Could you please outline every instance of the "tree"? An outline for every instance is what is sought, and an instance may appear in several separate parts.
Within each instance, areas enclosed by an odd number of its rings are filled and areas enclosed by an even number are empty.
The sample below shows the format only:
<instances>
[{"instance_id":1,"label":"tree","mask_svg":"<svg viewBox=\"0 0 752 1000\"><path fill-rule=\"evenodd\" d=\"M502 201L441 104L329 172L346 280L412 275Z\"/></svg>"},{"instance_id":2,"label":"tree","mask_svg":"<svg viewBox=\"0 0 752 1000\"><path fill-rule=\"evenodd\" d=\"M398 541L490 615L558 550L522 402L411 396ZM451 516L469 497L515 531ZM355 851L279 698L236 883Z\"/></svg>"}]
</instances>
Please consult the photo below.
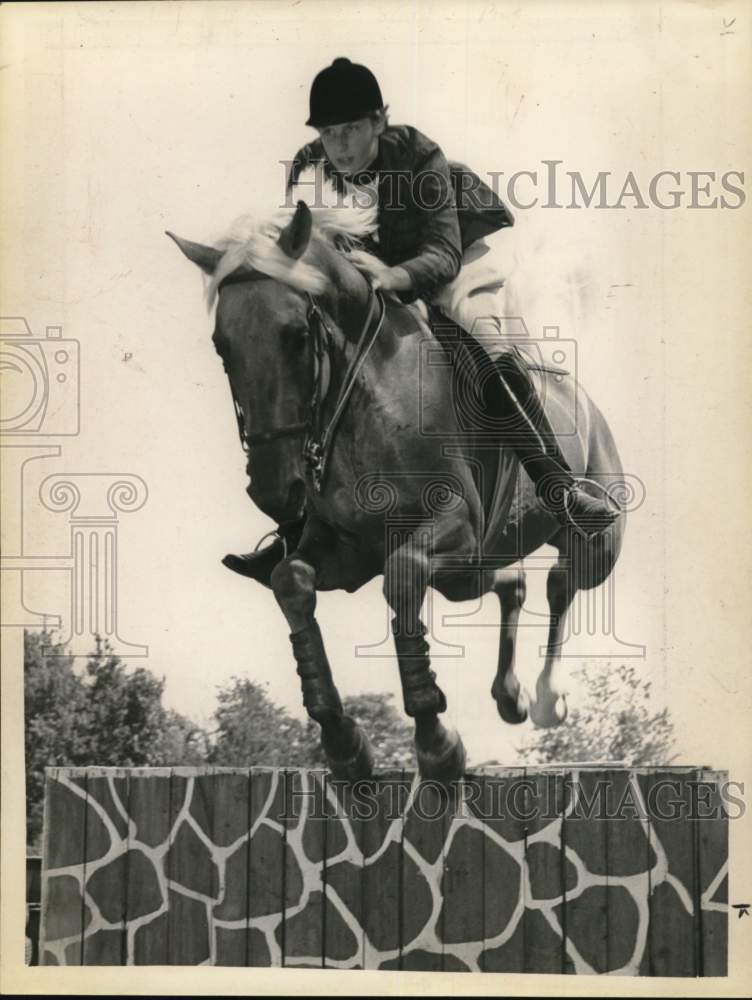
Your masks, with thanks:
<instances>
[{"instance_id":1,"label":"tree","mask_svg":"<svg viewBox=\"0 0 752 1000\"><path fill-rule=\"evenodd\" d=\"M83 670L76 671L74 660L48 630L40 632L26 631L24 640L25 744L27 794L27 841L37 847L42 827L45 766L123 766L191 765L206 762L208 736L188 719L162 705L164 682L143 667L128 670L106 641L99 639ZM41 653L44 647L51 647L46 656Z\"/></svg>"},{"instance_id":2,"label":"tree","mask_svg":"<svg viewBox=\"0 0 752 1000\"><path fill-rule=\"evenodd\" d=\"M320 728L313 720L300 721L275 704L261 685L246 678L235 678L218 693L219 706L215 714L217 726L211 760L215 764L233 766L281 766L326 767L326 761L320 745ZM343 703L344 711L364 727L372 743L377 769L414 766L413 729L390 702L391 695L377 694L365 694L344 698Z\"/></svg>"},{"instance_id":3,"label":"tree","mask_svg":"<svg viewBox=\"0 0 752 1000\"><path fill-rule=\"evenodd\" d=\"M416 764L414 744L414 728L412 722L398 711L392 703L392 693L366 693L343 698L344 711L367 733L373 750L375 766L378 770L393 769L404 767L414 768ZM324 763L323 753L317 745L317 751L321 767ZM308 725L310 730L318 730L317 726L310 719Z\"/></svg>"},{"instance_id":4,"label":"tree","mask_svg":"<svg viewBox=\"0 0 752 1000\"><path fill-rule=\"evenodd\" d=\"M263 686L247 678L234 677L218 693L218 707L214 715L217 729L213 732L214 742L210 754L211 764L230 766L261 766L310 765L316 754L316 742L306 726L272 701Z\"/></svg>"},{"instance_id":5,"label":"tree","mask_svg":"<svg viewBox=\"0 0 752 1000\"><path fill-rule=\"evenodd\" d=\"M168 708L164 713L160 732L155 740L151 750L151 756L165 766L199 766L207 763L210 750L209 738L206 731L186 717Z\"/></svg>"},{"instance_id":6,"label":"tree","mask_svg":"<svg viewBox=\"0 0 752 1000\"><path fill-rule=\"evenodd\" d=\"M206 735L188 720L161 705L165 681L143 667L127 670L121 659L113 654L108 644L97 637L95 650L88 659L83 680L86 690L86 727L87 753L91 762L103 766L137 767L142 766L199 764L206 760Z\"/></svg>"},{"instance_id":7,"label":"tree","mask_svg":"<svg viewBox=\"0 0 752 1000\"><path fill-rule=\"evenodd\" d=\"M36 844L42 829L45 767L79 763L86 755L86 737L79 723L85 704L85 689L73 670L73 659L66 655L62 645L54 641L50 631L38 632L26 631L24 636L25 746L27 816L27 839L30 844ZM42 647L51 646L50 655L42 656Z\"/></svg>"},{"instance_id":8,"label":"tree","mask_svg":"<svg viewBox=\"0 0 752 1000\"><path fill-rule=\"evenodd\" d=\"M583 699L581 705L571 707L566 722L559 727L533 731L518 749L522 762L530 765L563 762L608 760L625 761L632 765L667 764L675 759L673 725L668 708L656 710L653 698L651 681L640 677L634 666L620 665L614 669L608 664L588 664L573 674L582 682Z\"/></svg>"}]
</instances>

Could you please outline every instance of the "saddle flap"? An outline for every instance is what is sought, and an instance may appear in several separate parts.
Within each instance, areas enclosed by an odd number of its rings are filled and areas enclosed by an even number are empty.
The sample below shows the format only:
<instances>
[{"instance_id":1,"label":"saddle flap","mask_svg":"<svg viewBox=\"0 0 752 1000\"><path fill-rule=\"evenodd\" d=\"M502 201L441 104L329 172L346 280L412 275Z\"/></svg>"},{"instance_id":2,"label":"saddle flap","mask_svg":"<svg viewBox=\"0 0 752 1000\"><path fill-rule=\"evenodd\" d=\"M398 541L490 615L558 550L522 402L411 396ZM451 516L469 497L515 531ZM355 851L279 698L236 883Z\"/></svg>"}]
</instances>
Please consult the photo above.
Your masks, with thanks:
<instances>
[{"instance_id":1,"label":"saddle flap","mask_svg":"<svg viewBox=\"0 0 752 1000\"><path fill-rule=\"evenodd\" d=\"M452 404L454 421L460 431L461 439L456 446L470 465L477 491L481 497L485 524L483 541L503 521L511 504L519 472L519 462L513 450L505 446L499 430L502 415L500 394L494 391L494 380L488 378L489 369L487 356L476 340L458 326L447 321L438 311L432 310L432 330L442 348L442 358L433 362L450 365L452 369Z\"/></svg>"}]
</instances>

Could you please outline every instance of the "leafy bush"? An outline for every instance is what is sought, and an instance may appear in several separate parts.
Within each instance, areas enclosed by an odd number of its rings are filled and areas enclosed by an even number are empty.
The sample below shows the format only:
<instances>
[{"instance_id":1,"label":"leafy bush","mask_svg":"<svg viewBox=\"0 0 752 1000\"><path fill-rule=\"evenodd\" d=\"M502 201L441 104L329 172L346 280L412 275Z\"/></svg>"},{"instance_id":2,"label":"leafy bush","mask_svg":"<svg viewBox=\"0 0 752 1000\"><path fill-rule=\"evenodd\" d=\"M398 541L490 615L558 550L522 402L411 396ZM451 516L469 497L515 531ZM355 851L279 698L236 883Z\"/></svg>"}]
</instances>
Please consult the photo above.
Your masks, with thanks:
<instances>
[{"instance_id":1,"label":"leafy bush","mask_svg":"<svg viewBox=\"0 0 752 1000\"><path fill-rule=\"evenodd\" d=\"M605 664L592 662L574 672L573 676L581 682L583 696L581 704L570 708L566 722L559 727L533 731L518 748L521 762L529 765L577 761L624 761L631 765L668 764L675 759L673 725L668 708L656 710L651 681L640 676L634 666Z\"/></svg>"}]
</instances>

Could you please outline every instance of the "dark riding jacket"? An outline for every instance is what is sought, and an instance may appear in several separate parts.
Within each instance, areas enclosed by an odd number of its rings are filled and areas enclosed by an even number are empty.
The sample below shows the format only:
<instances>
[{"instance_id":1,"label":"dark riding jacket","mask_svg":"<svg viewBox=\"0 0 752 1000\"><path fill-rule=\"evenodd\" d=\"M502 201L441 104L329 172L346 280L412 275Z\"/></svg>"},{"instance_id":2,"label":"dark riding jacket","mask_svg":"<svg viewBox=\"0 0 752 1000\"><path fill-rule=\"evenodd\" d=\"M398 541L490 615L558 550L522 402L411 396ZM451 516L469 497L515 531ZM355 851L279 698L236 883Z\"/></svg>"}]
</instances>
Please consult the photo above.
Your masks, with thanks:
<instances>
[{"instance_id":1,"label":"dark riding jacket","mask_svg":"<svg viewBox=\"0 0 752 1000\"><path fill-rule=\"evenodd\" d=\"M410 274L413 289L400 295L401 300L408 302L420 297L429 301L441 287L455 278L461 267L463 250L476 240L513 223L513 217L501 200L477 175L461 164L447 161L439 146L416 129L401 125L387 127L380 137L377 159L360 175L350 179L356 183L378 177L378 240L367 247L389 266L401 266ZM320 138L300 149L291 164L287 184L288 192L306 167L322 164L325 174L339 190L344 190L343 177L329 164Z\"/></svg>"}]
</instances>

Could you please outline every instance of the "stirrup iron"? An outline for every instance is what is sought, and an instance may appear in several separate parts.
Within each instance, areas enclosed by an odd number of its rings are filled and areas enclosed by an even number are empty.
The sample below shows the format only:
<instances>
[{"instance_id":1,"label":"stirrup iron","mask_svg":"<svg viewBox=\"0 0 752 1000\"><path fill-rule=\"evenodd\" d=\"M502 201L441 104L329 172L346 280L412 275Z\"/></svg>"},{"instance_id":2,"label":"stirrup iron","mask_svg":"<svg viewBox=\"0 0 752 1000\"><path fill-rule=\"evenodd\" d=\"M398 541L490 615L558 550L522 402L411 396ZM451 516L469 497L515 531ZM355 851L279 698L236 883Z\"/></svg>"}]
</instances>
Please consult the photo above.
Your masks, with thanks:
<instances>
[{"instance_id":1,"label":"stirrup iron","mask_svg":"<svg viewBox=\"0 0 752 1000\"><path fill-rule=\"evenodd\" d=\"M254 548L254 553L259 552L263 542L268 538L273 537L281 541L282 541L284 554L282 558L287 558L288 552L288 545L287 540L284 536L280 534L278 529L273 529L262 536L262 537Z\"/></svg>"},{"instance_id":2,"label":"stirrup iron","mask_svg":"<svg viewBox=\"0 0 752 1000\"><path fill-rule=\"evenodd\" d=\"M573 477L572 483L566 490L564 498L564 512L568 524L577 534L587 539L599 532L593 532L589 533L582 528L575 522L570 513L570 498L575 489L579 488L584 485L590 485L600 491L606 502L612 504L617 516L623 512L623 508L611 495L607 487L600 483L588 477Z\"/></svg>"}]
</instances>

